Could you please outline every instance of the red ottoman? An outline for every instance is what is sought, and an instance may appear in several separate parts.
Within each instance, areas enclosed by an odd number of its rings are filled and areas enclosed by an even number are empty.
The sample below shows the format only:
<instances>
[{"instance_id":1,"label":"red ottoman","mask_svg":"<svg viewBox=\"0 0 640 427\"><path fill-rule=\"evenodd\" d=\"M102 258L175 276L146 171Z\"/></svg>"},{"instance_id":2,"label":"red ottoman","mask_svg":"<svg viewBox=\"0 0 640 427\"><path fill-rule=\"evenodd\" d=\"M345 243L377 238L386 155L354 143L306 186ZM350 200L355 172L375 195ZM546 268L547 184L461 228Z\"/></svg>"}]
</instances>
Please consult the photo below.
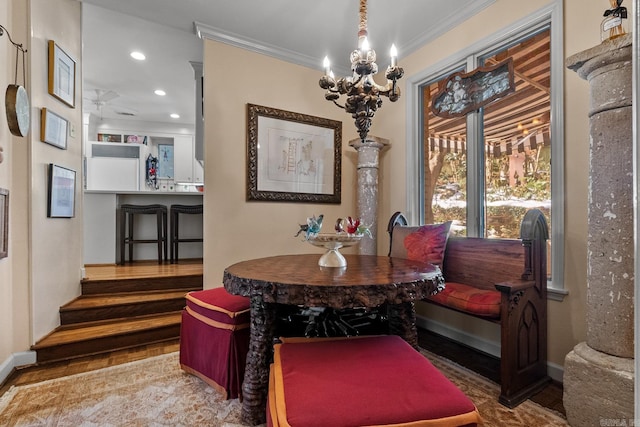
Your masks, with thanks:
<instances>
[{"instance_id":1,"label":"red ottoman","mask_svg":"<svg viewBox=\"0 0 640 427\"><path fill-rule=\"evenodd\" d=\"M250 315L248 298L229 294L223 287L213 289L191 292L186 295L187 304L182 313L182 319L180 339L180 363L183 370L197 376L224 394L226 399L241 398L241 388L244 376L245 365L249 344L249 333Z\"/></svg>"},{"instance_id":2,"label":"red ottoman","mask_svg":"<svg viewBox=\"0 0 640 427\"><path fill-rule=\"evenodd\" d=\"M401 426L423 427L466 426L476 426L482 422L473 402L466 396L422 355L397 336L375 336L369 337L338 339L286 339L274 348L274 361L271 368L267 415L268 426L312 427Z\"/></svg>"}]
</instances>

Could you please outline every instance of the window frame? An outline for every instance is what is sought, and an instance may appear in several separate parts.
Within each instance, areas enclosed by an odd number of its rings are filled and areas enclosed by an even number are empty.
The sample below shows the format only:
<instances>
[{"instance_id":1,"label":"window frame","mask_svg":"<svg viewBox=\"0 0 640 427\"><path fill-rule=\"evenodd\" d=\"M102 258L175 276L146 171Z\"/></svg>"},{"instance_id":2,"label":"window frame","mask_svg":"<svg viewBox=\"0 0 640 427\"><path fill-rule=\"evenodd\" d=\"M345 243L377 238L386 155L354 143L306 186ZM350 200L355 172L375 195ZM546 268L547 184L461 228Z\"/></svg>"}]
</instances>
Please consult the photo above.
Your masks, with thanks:
<instances>
[{"instance_id":1,"label":"window frame","mask_svg":"<svg viewBox=\"0 0 640 427\"><path fill-rule=\"evenodd\" d=\"M406 180L407 204L405 210L410 223L422 223L424 219L424 151L422 130L424 123L422 115L423 109L421 92L424 85L442 78L448 74L450 70L464 66L469 70L474 69L481 57L510 44L515 40L534 34L546 27L550 27L551 59L551 121L550 130L552 142L551 153L552 160L551 171L551 221L553 225L551 232L552 252L552 279L548 284L548 297L553 300L562 301L567 292L564 288L564 115L563 109L564 77L563 21L562 0L554 0L548 5L501 30L477 42L416 74L407 80L406 96L407 120ZM467 154L467 172L470 177L480 177L473 182L469 178L467 185L476 189L467 193L467 232L469 236L478 236L483 227L484 194L480 187L484 185L484 163L479 161L482 154L476 151L483 149L478 142L482 137L482 126L480 113L474 112L467 115L467 147L477 147L475 151L469 150Z\"/></svg>"}]
</instances>

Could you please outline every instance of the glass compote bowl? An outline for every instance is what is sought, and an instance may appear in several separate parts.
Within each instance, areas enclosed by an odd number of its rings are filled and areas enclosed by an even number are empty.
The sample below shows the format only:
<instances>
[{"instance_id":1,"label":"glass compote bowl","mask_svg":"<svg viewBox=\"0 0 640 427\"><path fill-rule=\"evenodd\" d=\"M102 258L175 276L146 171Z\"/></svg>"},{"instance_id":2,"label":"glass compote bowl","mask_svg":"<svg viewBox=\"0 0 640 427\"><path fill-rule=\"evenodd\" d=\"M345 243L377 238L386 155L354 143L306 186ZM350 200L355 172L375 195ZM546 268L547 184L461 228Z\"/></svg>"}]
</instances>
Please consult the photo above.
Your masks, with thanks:
<instances>
[{"instance_id":1,"label":"glass compote bowl","mask_svg":"<svg viewBox=\"0 0 640 427\"><path fill-rule=\"evenodd\" d=\"M337 234L318 234L314 235L310 235L307 241L313 245L327 249L327 252L318 260L318 265L322 267L346 267L347 262L343 255L339 251L340 248L354 246L360 241L363 235Z\"/></svg>"}]
</instances>

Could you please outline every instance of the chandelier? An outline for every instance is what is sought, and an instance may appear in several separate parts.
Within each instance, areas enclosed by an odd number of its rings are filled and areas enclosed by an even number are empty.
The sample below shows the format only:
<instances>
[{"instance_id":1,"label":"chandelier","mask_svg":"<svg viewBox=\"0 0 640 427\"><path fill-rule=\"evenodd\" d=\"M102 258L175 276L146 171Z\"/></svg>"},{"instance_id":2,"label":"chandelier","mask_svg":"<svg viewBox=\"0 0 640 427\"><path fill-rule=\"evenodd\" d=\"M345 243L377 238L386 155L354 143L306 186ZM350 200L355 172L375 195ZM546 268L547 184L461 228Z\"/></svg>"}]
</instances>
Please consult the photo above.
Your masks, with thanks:
<instances>
[{"instance_id":1,"label":"chandelier","mask_svg":"<svg viewBox=\"0 0 640 427\"><path fill-rule=\"evenodd\" d=\"M390 55L390 64L386 71L387 81L385 85L380 85L375 82L373 77L378 71L375 51L369 47L367 39L367 0L359 0L358 48L351 53L350 58L353 75L336 80L331 70L329 59L325 56L323 65L325 73L321 78L319 82L320 87L326 90L325 98L352 115L361 140L365 140L375 113L382 104L381 95L388 97L391 102L395 102L400 97L400 91L396 83L404 75L404 70L397 66L397 49L392 45ZM338 101L342 95L347 95L343 106Z\"/></svg>"}]
</instances>

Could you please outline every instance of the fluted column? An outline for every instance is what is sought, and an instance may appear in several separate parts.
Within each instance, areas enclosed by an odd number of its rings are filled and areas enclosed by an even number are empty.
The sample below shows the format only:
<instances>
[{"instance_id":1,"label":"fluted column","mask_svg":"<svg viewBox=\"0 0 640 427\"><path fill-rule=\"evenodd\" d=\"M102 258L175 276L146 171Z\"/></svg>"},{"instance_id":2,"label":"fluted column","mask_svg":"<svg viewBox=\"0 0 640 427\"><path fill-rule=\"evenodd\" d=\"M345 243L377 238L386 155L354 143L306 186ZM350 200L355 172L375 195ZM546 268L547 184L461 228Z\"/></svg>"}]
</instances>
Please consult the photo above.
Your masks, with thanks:
<instances>
[{"instance_id":1,"label":"fluted column","mask_svg":"<svg viewBox=\"0 0 640 427\"><path fill-rule=\"evenodd\" d=\"M606 42L568 58L566 65L589 83L590 93L589 198L587 247L588 251L587 278L587 341L577 345L565 360L564 387L564 401L569 423L573 426L601 425L601 420L631 420L634 415L633 375L634 339L634 251L633 194L632 75L632 36L627 35Z\"/></svg>"},{"instance_id":2,"label":"fluted column","mask_svg":"<svg viewBox=\"0 0 640 427\"><path fill-rule=\"evenodd\" d=\"M359 254L372 255L377 255L377 221L379 157L380 153L388 144L388 140L381 138L369 135L364 142L360 138L349 141L349 145L355 149L358 153L357 174L357 215L361 220L362 223L370 227L372 238L363 238L358 246Z\"/></svg>"}]
</instances>

